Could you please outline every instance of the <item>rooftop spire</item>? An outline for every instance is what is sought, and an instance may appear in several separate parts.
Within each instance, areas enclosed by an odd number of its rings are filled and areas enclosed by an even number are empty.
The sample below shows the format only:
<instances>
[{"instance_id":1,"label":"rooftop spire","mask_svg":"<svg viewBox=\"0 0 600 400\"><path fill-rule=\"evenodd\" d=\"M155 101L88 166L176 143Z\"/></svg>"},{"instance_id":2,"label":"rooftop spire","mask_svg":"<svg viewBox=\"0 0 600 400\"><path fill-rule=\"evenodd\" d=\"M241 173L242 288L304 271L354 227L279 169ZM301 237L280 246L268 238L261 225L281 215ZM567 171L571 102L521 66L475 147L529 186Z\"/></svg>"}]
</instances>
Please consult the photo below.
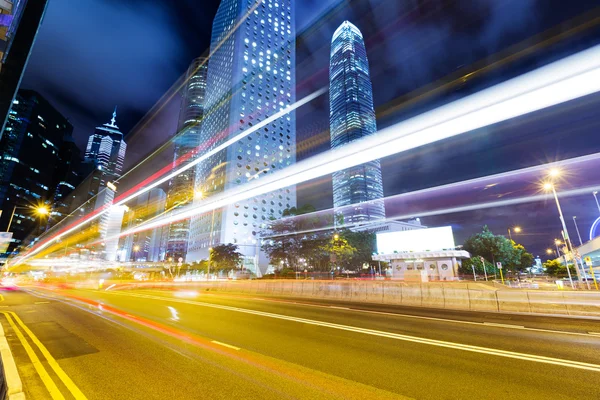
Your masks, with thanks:
<instances>
[{"instance_id":1,"label":"rooftop spire","mask_svg":"<svg viewBox=\"0 0 600 400\"><path fill-rule=\"evenodd\" d=\"M111 121L109 125L113 127L117 127L116 124L117 106L115 106L114 112L113 112Z\"/></svg>"}]
</instances>

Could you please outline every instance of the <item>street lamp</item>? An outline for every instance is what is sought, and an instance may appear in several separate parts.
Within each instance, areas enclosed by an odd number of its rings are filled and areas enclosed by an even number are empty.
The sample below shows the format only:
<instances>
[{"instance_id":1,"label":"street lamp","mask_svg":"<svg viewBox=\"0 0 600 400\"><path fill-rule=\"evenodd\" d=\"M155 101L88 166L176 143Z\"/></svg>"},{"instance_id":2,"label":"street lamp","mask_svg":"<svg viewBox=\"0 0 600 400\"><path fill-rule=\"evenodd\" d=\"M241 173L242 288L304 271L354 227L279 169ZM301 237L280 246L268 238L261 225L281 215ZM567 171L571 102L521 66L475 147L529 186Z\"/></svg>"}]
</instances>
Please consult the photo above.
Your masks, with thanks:
<instances>
[{"instance_id":1,"label":"street lamp","mask_svg":"<svg viewBox=\"0 0 600 400\"><path fill-rule=\"evenodd\" d=\"M519 226L515 226L512 230L513 231L516 233L520 233L522 230ZM510 240L513 241L512 237L511 232L511 228L508 228L508 232Z\"/></svg>"},{"instance_id":2,"label":"street lamp","mask_svg":"<svg viewBox=\"0 0 600 400\"><path fill-rule=\"evenodd\" d=\"M560 175L560 171L557 169L552 169L549 174L551 181L545 183L543 188L547 191L551 191L555 200L560 219L563 229L563 233L565 242L567 249L571 254L575 263L577 274L580 275L579 267L577 261L575 254L566 225L560 204L555 187L554 182L552 178L556 178ZM565 262L568 271L568 264L565 253Z\"/></svg>"},{"instance_id":3,"label":"street lamp","mask_svg":"<svg viewBox=\"0 0 600 400\"><path fill-rule=\"evenodd\" d=\"M137 261L137 258L138 254L137 254L140 249L140 246L139 245L135 245L133 248L134 254L134 261Z\"/></svg>"},{"instance_id":4,"label":"street lamp","mask_svg":"<svg viewBox=\"0 0 600 400\"><path fill-rule=\"evenodd\" d=\"M33 209L35 214L36 214L41 217L47 215L51 212L47 206L43 205L37 207L25 206L19 206L15 205L13 208L6 231L9 232L12 225L12 223L15 213L17 209Z\"/></svg>"},{"instance_id":5,"label":"street lamp","mask_svg":"<svg viewBox=\"0 0 600 400\"><path fill-rule=\"evenodd\" d=\"M549 255L554 255L555 251L549 248L547 250L546 248L546 253Z\"/></svg>"}]
</instances>

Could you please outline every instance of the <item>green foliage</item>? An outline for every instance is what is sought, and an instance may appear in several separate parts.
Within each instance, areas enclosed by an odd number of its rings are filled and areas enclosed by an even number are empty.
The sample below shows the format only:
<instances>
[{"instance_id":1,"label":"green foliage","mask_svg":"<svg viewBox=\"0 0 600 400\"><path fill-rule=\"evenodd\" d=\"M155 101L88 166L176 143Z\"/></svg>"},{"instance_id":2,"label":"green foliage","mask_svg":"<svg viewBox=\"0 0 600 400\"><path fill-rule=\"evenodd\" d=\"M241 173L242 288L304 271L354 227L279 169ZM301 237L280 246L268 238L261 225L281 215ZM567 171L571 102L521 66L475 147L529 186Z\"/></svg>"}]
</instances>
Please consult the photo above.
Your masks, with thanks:
<instances>
[{"instance_id":1,"label":"green foliage","mask_svg":"<svg viewBox=\"0 0 600 400\"><path fill-rule=\"evenodd\" d=\"M565 265L556 260L549 260L545 262L544 261L543 266L547 274L551 276L558 277L568 277L567 269ZM570 268L573 268L573 265L569 265Z\"/></svg>"},{"instance_id":2,"label":"green foliage","mask_svg":"<svg viewBox=\"0 0 600 400\"><path fill-rule=\"evenodd\" d=\"M326 253L330 255L331 266L333 267L338 266L347 268L347 267L351 266L351 262L353 258L357 252L357 249L348 243L349 242L338 234L337 240L334 236L323 246L322 245L322 250Z\"/></svg>"},{"instance_id":3,"label":"green foliage","mask_svg":"<svg viewBox=\"0 0 600 400\"><path fill-rule=\"evenodd\" d=\"M533 265L533 255L527 252L525 248L521 245L500 235L494 235L485 225L482 232L471 236L464 242L463 249L469 252L473 258L470 260L463 261L461 272L465 273L472 273L471 265L475 266L477 273L480 269L483 273L483 269L481 262L478 258L483 257L486 263L486 270L488 263L492 263L488 272L490 275L490 270L495 271L495 262L501 262L504 269L522 272ZM471 270L467 272L467 268Z\"/></svg>"},{"instance_id":4,"label":"green foliage","mask_svg":"<svg viewBox=\"0 0 600 400\"><path fill-rule=\"evenodd\" d=\"M239 267L243 259L243 255L238 250L238 246L235 244L220 244L210 249L209 256L211 271L218 271L235 269Z\"/></svg>"}]
</instances>

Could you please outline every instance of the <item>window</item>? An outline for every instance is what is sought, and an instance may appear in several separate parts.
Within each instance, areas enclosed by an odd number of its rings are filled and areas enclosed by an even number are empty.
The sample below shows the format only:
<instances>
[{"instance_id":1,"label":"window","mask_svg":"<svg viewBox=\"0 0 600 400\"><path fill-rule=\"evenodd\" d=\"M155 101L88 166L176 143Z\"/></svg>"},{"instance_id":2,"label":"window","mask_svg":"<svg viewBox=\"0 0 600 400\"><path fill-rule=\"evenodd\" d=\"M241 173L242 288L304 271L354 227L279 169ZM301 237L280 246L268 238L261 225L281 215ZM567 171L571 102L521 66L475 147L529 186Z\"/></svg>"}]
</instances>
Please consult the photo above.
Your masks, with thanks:
<instances>
[{"instance_id":1,"label":"window","mask_svg":"<svg viewBox=\"0 0 600 400\"><path fill-rule=\"evenodd\" d=\"M445 271L448 270L448 265L446 264L442 264L441 268Z\"/></svg>"}]
</instances>

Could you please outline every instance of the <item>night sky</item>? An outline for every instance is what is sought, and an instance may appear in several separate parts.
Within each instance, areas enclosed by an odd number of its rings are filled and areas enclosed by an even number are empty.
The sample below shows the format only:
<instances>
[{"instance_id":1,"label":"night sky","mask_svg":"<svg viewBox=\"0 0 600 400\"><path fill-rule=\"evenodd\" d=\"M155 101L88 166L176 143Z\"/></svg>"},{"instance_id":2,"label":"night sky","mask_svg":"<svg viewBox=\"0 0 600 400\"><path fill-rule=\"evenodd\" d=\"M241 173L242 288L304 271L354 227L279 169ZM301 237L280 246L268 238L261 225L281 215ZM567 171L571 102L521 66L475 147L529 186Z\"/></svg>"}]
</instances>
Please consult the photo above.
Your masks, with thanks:
<instances>
[{"instance_id":1,"label":"night sky","mask_svg":"<svg viewBox=\"0 0 600 400\"><path fill-rule=\"evenodd\" d=\"M349 19L363 31L370 64L378 126L382 128L415 114L484 88L600 42L600 32L597 27L576 33L546 47L534 46L542 39L533 35L550 30L549 35L564 34L581 23L568 20L592 11L597 1L528 0L416 1L363 0L349 1L298 0L296 14L298 38L297 45L297 98L328 85L329 45L333 31L344 19ZM207 52L212 21L219 1L176 0L51 0L22 85L40 92L74 123L77 143L82 147L95 126L107 122L115 105L119 108L117 123L128 136L128 165L135 162L175 132L179 99L175 96L149 124L137 124L165 93L171 93L192 59ZM528 117L501 126L493 127L382 160L386 196L600 151L599 118L595 115L600 100L592 98L575 107L554 110L555 119ZM485 224L501 235L511 224L523 225L524 233L518 240L538 255L560 234L560 224L552 203L544 202L511 207L425 218L423 222L429 225L453 224L458 243ZM328 98L324 96L297 112L299 160L328 149ZM536 48L533 52L415 104L408 104L415 91L441 79L445 83L452 74L471 71L479 60L487 66L506 55L527 48ZM591 194L564 200L565 216L577 215L582 232L588 230L598 212ZM331 206L331 183L327 178L299 187L299 203L311 203L320 208ZM590 176L590 182L598 182L598 176Z\"/></svg>"}]
</instances>

